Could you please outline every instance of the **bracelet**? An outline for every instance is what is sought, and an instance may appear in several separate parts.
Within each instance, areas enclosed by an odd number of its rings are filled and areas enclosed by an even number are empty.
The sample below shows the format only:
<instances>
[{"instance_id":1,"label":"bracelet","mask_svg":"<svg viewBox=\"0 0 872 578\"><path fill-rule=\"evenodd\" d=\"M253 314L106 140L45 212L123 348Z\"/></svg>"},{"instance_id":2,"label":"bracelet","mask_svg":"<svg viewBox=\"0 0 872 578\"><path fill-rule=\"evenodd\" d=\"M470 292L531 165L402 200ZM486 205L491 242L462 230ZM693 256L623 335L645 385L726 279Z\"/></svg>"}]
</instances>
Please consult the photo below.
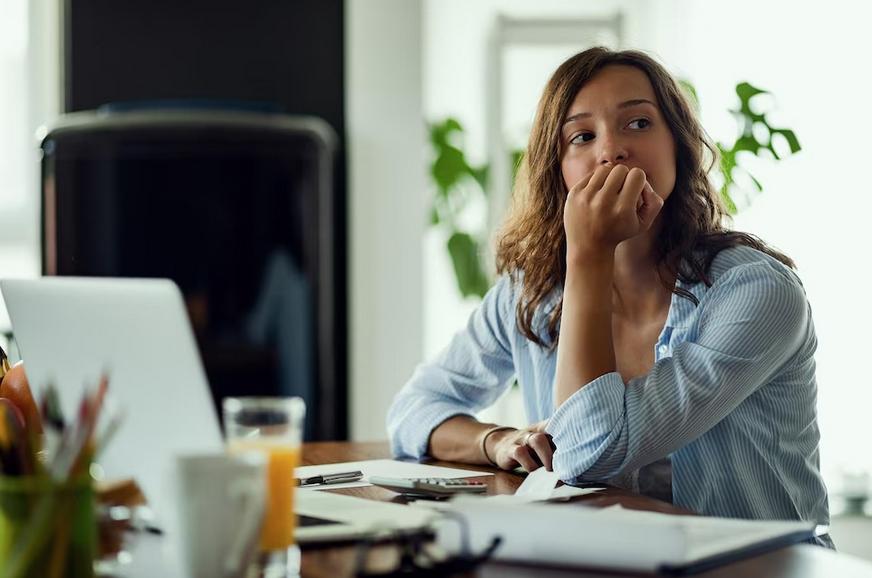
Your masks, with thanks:
<instances>
[{"instance_id":1,"label":"bracelet","mask_svg":"<svg viewBox=\"0 0 872 578\"><path fill-rule=\"evenodd\" d=\"M514 430L517 429L509 426L495 426L490 428L484 433L480 439L480 451L486 459L486 461L495 467L500 467L488 454L486 448L486 442L488 437L494 432L502 430Z\"/></svg>"}]
</instances>

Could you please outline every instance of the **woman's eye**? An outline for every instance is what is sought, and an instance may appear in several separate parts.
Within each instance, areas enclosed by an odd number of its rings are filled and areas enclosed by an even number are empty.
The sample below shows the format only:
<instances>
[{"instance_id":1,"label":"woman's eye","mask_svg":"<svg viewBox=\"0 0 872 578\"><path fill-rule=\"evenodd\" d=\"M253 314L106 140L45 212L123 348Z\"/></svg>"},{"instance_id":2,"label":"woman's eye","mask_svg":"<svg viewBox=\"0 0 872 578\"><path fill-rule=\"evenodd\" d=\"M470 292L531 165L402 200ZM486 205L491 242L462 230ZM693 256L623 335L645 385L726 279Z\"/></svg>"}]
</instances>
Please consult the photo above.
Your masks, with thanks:
<instances>
[{"instance_id":1,"label":"woman's eye","mask_svg":"<svg viewBox=\"0 0 872 578\"><path fill-rule=\"evenodd\" d=\"M641 129L647 128L651 124L649 120L644 118L640 118L632 121L629 124L630 128Z\"/></svg>"},{"instance_id":2,"label":"woman's eye","mask_svg":"<svg viewBox=\"0 0 872 578\"><path fill-rule=\"evenodd\" d=\"M594 139L593 133L581 133L572 138L570 141L571 144L581 144L587 142Z\"/></svg>"}]
</instances>

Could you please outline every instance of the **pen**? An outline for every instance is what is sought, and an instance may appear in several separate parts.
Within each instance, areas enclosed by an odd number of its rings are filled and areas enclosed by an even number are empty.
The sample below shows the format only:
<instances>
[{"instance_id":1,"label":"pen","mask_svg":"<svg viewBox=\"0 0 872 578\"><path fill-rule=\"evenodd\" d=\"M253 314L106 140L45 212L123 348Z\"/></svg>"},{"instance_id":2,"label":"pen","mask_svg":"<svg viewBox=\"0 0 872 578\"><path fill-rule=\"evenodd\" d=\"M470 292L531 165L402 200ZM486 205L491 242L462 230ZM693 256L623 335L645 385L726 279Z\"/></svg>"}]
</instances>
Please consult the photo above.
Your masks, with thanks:
<instances>
[{"instance_id":1,"label":"pen","mask_svg":"<svg viewBox=\"0 0 872 578\"><path fill-rule=\"evenodd\" d=\"M305 486L321 484L336 484L350 482L355 482L361 480L363 476L362 472L358 471L346 472L330 474L318 475L306 478L294 478L294 485L299 486Z\"/></svg>"}]
</instances>

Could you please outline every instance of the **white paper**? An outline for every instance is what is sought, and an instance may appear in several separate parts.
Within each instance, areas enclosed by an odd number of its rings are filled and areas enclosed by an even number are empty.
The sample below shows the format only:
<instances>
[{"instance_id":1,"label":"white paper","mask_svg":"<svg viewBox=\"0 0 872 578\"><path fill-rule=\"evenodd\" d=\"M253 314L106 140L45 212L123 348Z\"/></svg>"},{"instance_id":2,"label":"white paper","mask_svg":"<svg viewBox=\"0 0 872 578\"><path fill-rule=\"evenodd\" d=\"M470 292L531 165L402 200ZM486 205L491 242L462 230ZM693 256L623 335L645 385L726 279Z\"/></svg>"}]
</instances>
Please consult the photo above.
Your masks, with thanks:
<instances>
[{"instance_id":1,"label":"white paper","mask_svg":"<svg viewBox=\"0 0 872 578\"><path fill-rule=\"evenodd\" d=\"M546 500L550 498L559 480L558 474L542 467L528 474L526 478L519 488L515 492L516 496L528 497L537 500Z\"/></svg>"},{"instance_id":2,"label":"white paper","mask_svg":"<svg viewBox=\"0 0 872 578\"><path fill-rule=\"evenodd\" d=\"M552 471L548 471L544 468L540 468L530 473L515 493L510 499L500 497L505 503L527 503L539 501L565 500L577 496L585 495L603 490L605 488L579 488L567 485L556 486L560 483L559 475ZM500 496L491 496L495 498Z\"/></svg>"},{"instance_id":3,"label":"white paper","mask_svg":"<svg viewBox=\"0 0 872 578\"><path fill-rule=\"evenodd\" d=\"M322 485L315 485L297 488L303 490L329 490L370 486L369 477L374 476L404 478L462 478L493 475L494 473L442 467L387 459L373 460L322 465L302 466L295 469L295 477L303 478L326 474L330 474L353 471L361 471L363 475L363 480L356 482Z\"/></svg>"},{"instance_id":4,"label":"white paper","mask_svg":"<svg viewBox=\"0 0 872 578\"><path fill-rule=\"evenodd\" d=\"M551 494L549 501L563 500L567 500L573 497L585 495L602 491L606 488L601 487L587 488L581 488L567 485L563 485L554 489Z\"/></svg>"}]
</instances>

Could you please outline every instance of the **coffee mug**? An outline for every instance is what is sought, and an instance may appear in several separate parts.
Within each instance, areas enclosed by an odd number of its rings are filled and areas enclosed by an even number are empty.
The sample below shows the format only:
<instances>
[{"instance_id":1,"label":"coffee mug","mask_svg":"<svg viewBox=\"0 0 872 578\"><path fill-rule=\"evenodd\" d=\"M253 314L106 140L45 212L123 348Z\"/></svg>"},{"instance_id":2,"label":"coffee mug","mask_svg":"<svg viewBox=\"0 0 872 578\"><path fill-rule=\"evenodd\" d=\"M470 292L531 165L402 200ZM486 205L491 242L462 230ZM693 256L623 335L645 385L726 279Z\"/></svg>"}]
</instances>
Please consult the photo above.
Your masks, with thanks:
<instances>
[{"instance_id":1,"label":"coffee mug","mask_svg":"<svg viewBox=\"0 0 872 578\"><path fill-rule=\"evenodd\" d=\"M234 455L219 454L176 457L177 487L182 558L189 578L239 578L245 575L255 555L266 509L265 456L253 452Z\"/></svg>"}]
</instances>

